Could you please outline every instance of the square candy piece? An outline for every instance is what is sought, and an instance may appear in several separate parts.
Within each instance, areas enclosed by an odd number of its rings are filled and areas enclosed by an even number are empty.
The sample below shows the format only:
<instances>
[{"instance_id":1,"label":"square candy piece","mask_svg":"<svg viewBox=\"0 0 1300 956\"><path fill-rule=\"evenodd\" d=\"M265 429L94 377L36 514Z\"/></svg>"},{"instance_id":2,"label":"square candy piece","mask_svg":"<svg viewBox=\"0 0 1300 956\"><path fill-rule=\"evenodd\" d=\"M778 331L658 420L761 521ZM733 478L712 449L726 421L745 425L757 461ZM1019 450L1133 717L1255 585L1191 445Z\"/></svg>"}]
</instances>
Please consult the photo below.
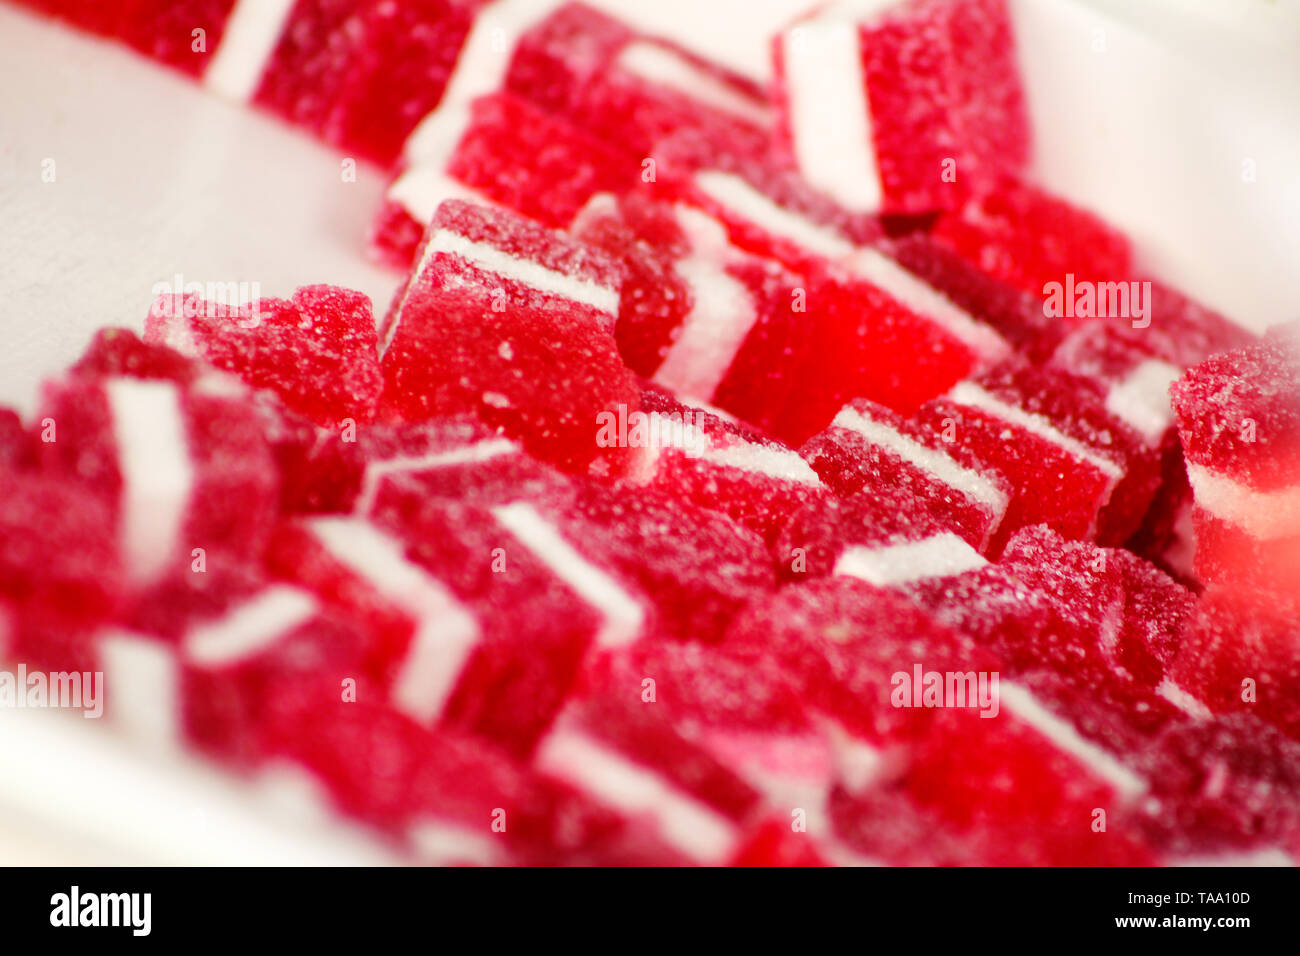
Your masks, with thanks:
<instances>
[{"instance_id":1,"label":"square candy piece","mask_svg":"<svg viewBox=\"0 0 1300 956\"><path fill-rule=\"evenodd\" d=\"M422 298L434 292L473 288L490 299L496 312L518 307L554 311L612 329L618 312L623 267L603 251L503 210L448 199L440 205L422 243L412 271L396 295L381 332L381 344L385 349L396 333L405 309L417 306Z\"/></svg>"},{"instance_id":2,"label":"square candy piece","mask_svg":"<svg viewBox=\"0 0 1300 956\"><path fill-rule=\"evenodd\" d=\"M1287 590L1296 583L1295 562L1300 536L1300 350L1293 339L1275 335L1265 341L1213 357L1193 368L1172 387L1172 401L1197 509L1197 574L1204 580L1246 580Z\"/></svg>"},{"instance_id":3,"label":"square candy piece","mask_svg":"<svg viewBox=\"0 0 1300 956\"><path fill-rule=\"evenodd\" d=\"M763 90L756 84L669 41L642 35L627 25L583 3L568 3L524 34L515 49L504 89L534 102L551 113L565 116L603 141L628 147L650 157L657 142L682 129L706 130L722 139L736 139L760 145L769 133L772 119Z\"/></svg>"},{"instance_id":4,"label":"square candy piece","mask_svg":"<svg viewBox=\"0 0 1300 956\"><path fill-rule=\"evenodd\" d=\"M433 503L403 518L401 529L385 530L359 518L321 517L281 530L270 552L269 564L357 623L366 636L365 669L393 706L427 726L447 726L480 733L512 752L527 754L559 708L588 647L598 638L600 616L506 531L486 509Z\"/></svg>"},{"instance_id":5,"label":"square candy piece","mask_svg":"<svg viewBox=\"0 0 1300 956\"><path fill-rule=\"evenodd\" d=\"M998 473L972 468L953 457L939 433L916 425L881 406L860 398L843 408L825 431L809 440L799 452L838 495L880 495L892 489L903 489L921 501L936 517L978 550L987 551L1011 501L1010 487Z\"/></svg>"},{"instance_id":6,"label":"square candy piece","mask_svg":"<svg viewBox=\"0 0 1300 956\"><path fill-rule=\"evenodd\" d=\"M291 409L324 426L370 421L374 415L382 385L377 353L375 323L369 298L362 294L331 286L309 286L298 289L291 300L266 299L240 306L206 302L196 296L164 296L155 301L146 320L145 342L165 345L234 374L253 387L271 389Z\"/></svg>"},{"instance_id":7,"label":"square candy piece","mask_svg":"<svg viewBox=\"0 0 1300 956\"><path fill-rule=\"evenodd\" d=\"M792 449L705 409L681 403L655 388L642 392L640 413L631 423L617 422L618 439L626 431L628 444L637 446L639 459L631 474L631 480L677 496L705 508L721 512L770 541L794 512L808 503L823 499L827 494L814 470Z\"/></svg>"},{"instance_id":8,"label":"square candy piece","mask_svg":"<svg viewBox=\"0 0 1300 956\"><path fill-rule=\"evenodd\" d=\"M763 667L699 645L641 645L596 659L553 731L542 741L535 760L538 768L628 816L647 815L655 821L663 839L688 857L702 863L723 862L739 850L744 828L769 808L788 818L794 809L805 808L818 824L834 770L829 748L780 672L770 661Z\"/></svg>"},{"instance_id":9,"label":"square candy piece","mask_svg":"<svg viewBox=\"0 0 1300 956\"><path fill-rule=\"evenodd\" d=\"M519 441L535 456L570 471L583 471L593 466L617 473L627 466L628 450L599 445L602 417L636 410L639 394L633 377L618 356L612 335L588 316L570 316L553 309L513 306L498 312L491 298L474 289L426 295L404 312L382 361L384 376L383 417L392 422L417 423L436 416L471 414Z\"/></svg>"},{"instance_id":10,"label":"square candy piece","mask_svg":"<svg viewBox=\"0 0 1300 956\"><path fill-rule=\"evenodd\" d=\"M782 111L782 137L804 177L848 208L869 213L920 213L956 207L975 183L987 185L998 169L1019 169L1028 157L1029 134L1009 12L1003 0L959 0L949 2L882 2L828 5L788 27L774 42L777 101Z\"/></svg>"},{"instance_id":11,"label":"square candy piece","mask_svg":"<svg viewBox=\"0 0 1300 956\"><path fill-rule=\"evenodd\" d=\"M354 152L384 166L394 165L409 134L440 102L457 65L472 24L487 0L410 0L400 3L367 3L361 26L362 39L354 52L338 96L323 122L324 139L344 150Z\"/></svg>"},{"instance_id":12,"label":"square candy piece","mask_svg":"<svg viewBox=\"0 0 1300 956\"><path fill-rule=\"evenodd\" d=\"M347 78L366 26L365 0L238 0L203 74L204 86L231 100L253 102L289 121L314 133L320 132Z\"/></svg>"},{"instance_id":13,"label":"square candy piece","mask_svg":"<svg viewBox=\"0 0 1300 956\"><path fill-rule=\"evenodd\" d=\"M1002 538L1020 527L1044 522L1071 538L1097 538L1104 543L1121 543L1138 527L1159 481L1159 460L1156 451L1144 445L1139 436L1109 413L1095 392L1066 375L1046 372L1018 363L1005 363L982 376L956 385L945 397L926 404L917 419L972 456L984 468L1001 472L1015 489L1001 528Z\"/></svg>"},{"instance_id":14,"label":"square candy piece","mask_svg":"<svg viewBox=\"0 0 1300 956\"><path fill-rule=\"evenodd\" d=\"M42 445L42 461L53 472L76 477L111 505L115 518L121 565L132 587L148 585L179 563L189 564L196 549L228 548L256 555L270 528L278 502L278 477L266 441L246 402L240 398L209 394L197 387L188 389L169 381L110 376L99 378L73 376L46 384L43 417L53 419L58 439Z\"/></svg>"}]
</instances>

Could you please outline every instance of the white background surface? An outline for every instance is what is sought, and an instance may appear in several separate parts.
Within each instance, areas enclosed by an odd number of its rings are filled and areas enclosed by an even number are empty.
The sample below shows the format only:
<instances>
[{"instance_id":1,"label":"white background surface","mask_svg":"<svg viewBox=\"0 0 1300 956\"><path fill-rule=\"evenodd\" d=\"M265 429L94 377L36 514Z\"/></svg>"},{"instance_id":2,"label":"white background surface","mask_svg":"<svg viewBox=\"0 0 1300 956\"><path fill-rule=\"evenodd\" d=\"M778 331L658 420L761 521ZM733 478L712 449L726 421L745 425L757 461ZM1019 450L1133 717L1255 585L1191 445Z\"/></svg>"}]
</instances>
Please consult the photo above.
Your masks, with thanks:
<instances>
[{"instance_id":1,"label":"white background surface","mask_svg":"<svg viewBox=\"0 0 1300 956\"><path fill-rule=\"evenodd\" d=\"M75 359L94 330L109 323L139 328L155 285L179 272L188 280L258 282L265 295L286 295L301 283L328 282L362 289L383 309L397 278L367 262L361 252L367 225L380 200L385 177L362 165L356 183L342 182L339 156L267 118L208 97L189 82L122 50L0 5L0 401L31 412L39 380ZM1131 230L1148 265L1253 328L1300 316L1300 4L1292 0L1012 0L1038 141L1035 173L1042 182ZM342 828L266 811L259 795L181 757L141 759L92 722L64 715L0 712L0 862L374 862L387 857ZM595 0L601 6L758 76L766 71L767 36L806 4L794 0ZM56 182L42 183L42 163L54 160ZM1255 162L1256 182L1242 181L1247 159Z\"/></svg>"}]
</instances>

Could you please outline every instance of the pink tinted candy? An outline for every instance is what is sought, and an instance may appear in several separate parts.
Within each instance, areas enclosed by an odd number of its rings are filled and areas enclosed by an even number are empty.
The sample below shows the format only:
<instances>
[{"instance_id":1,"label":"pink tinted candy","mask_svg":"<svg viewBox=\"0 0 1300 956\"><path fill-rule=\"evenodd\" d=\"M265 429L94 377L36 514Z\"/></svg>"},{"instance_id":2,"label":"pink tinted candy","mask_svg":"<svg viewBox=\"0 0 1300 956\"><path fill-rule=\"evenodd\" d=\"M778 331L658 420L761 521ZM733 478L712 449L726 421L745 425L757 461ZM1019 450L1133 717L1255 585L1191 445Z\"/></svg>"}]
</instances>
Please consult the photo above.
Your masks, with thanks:
<instances>
[{"instance_id":1,"label":"pink tinted candy","mask_svg":"<svg viewBox=\"0 0 1300 956\"><path fill-rule=\"evenodd\" d=\"M1102 549L1085 542L1067 541L1042 526L1021 531L1009 542L1000 566L1054 601L1062 614L1084 623L1088 644L1081 648L1127 678L1149 687L1156 687L1173 656L1182 622L1189 614L1193 600L1192 594L1153 566L1123 549Z\"/></svg>"},{"instance_id":2,"label":"pink tinted candy","mask_svg":"<svg viewBox=\"0 0 1300 956\"><path fill-rule=\"evenodd\" d=\"M353 54L339 94L324 123L323 136L338 147L355 152L387 167L396 161L408 135L420 121L440 104L482 0L416 0L412 2L368 4L364 12L361 43Z\"/></svg>"},{"instance_id":3,"label":"pink tinted candy","mask_svg":"<svg viewBox=\"0 0 1300 956\"><path fill-rule=\"evenodd\" d=\"M618 471L626 464L627 449L601 447L598 438L602 417L636 409L638 392L632 376L618 357L612 335L586 315L570 316L556 310L517 306L497 312L490 298L470 289L428 295L405 311L382 361L385 382L383 413L389 421L420 422L439 415L473 414L521 441L531 454L569 470L584 470L593 463Z\"/></svg>"},{"instance_id":4,"label":"pink tinted candy","mask_svg":"<svg viewBox=\"0 0 1300 956\"><path fill-rule=\"evenodd\" d=\"M1042 301L1049 283L1060 283L1064 294L1068 275L1078 282L1112 283L1132 280L1132 248L1127 237L1095 216L1010 176L1001 176L997 183L954 212L940 217L932 233L935 240L946 245L986 273Z\"/></svg>"},{"instance_id":5,"label":"pink tinted candy","mask_svg":"<svg viewBox=\"0 0 1300 956\"><path fill-rule=\"evenodd\" d=\"M242 398L208 393L199 387L185 388L170 381L109 376L92 378L76 376L47 384L43 415L56 421L57 441L42 445L43 462L52 472L80 478L92 492L110 503L115 516L120 563L134 587L150 583L178 563L189 563L195 548L230 548L254 555L265 539L278 501L278 477L259 425Z\"/></svg>"},{"instance_id":6,"label":"pink tinted candy","mask_svg":"<svg viewBox=\"0 0 1300 956\"><path fill-rule=\"evenodd\" d=\"M559 708L586 649L598 635L599 616L553 572L518 543L486 509L431 502L413 514L406 513L383 529L357 518L321 517L281 531L268 559L277 570L360 623L366 636L365 669L396 708L427 726L448 726L481 733L512 752L527 753Z\"/></svg>"},{"instance_id":7,"label":"pink tinted candy","mask_svg":"<svg viewBox=\"0 0 1300 956\"><path fill-rule=\"evenodd\" d=\"M493 430L471 418L433 419L416 425L372 426L361 433L357 442L359 470L355 492L346 509L361 515L376 514L387 508L406 509L432 497L492 505L553 493L567 484L564 475L528 456L519 445L496 434Z\"/></svg>"},{"instance_id":8,"label":"pink tinted candy","mask_svg":"<svg viewBox=\"0 0 1300 956\"><path fill-rule=\"evenodd\" d=\"M369 299L362 294L328 286L310 286L297 289L291 302L269 299L238 308L204 302L196 297L163 296L154 303L146 323L146 342L167 345L186 355L202 359L240 377L254 388L270 388L292 409L327 427L347 420L366 421L373 417L382 384L378 364L374 319Z\"/></svg>"},{"instance_id":9,"label":"pink tinted candy","mask_svg":"<svg viewBox=\"0 0 1300 956\"><path fill-rule=\"evenodd\" d=\"M682 396L706 403L731 390L729 378L744 382L772 369L759 365L751 341L771 340L786 343L797 318L791 306L803 279L775 263L744 254L731 246L723 226L702 212L683 206L658 202L636 194L620 198L600 194L584 209L572 227L579 237L616 257L625 272L615 332L623 358L635 372Z\"/></svg>"},{"instance_id":10,"label":"pink tinted candy","mask_svg":"<svg viewBox=\"0 0 1300 956\"><path fill-rule=\"evenodd\" d=\"M380 337L385 346L393 339L405 311L432 293L470 287L490 298L496 311L506 311L516 306L554 311L612 329L618 312L622 271L620 265L604 253L557 231L550 230L503 210L452 200L441 203L422 243L417 260L404 286L397 292Z\"/></svg>"},{"instance_id":11,"label":"pink tinted candy","mask_svg":"<svg viewBox=\"0 0 1300 956\"><path fill-rule=\"evenodd\" d=\"M632 196L617 201L601 196L584 210L574 227L582 237L620 257L627 271L616 333L622 352L634 370L686 398L714 404L786 441L798 443L820 428L846 399L865 394L901 408L910 408L940 391L973 367L972 349L929 313L917 314L869 281L835 272L813 255L802 274L738 249L715 213L685 202L672 205ZM896 269L873 250L856 252L858 261L875 263L867 271L899 294ZM948 315L928 297L924 307Z\"/></svg>"},{"instance_id":12,"label":"pink tinted candy","mask_svg":"<svg viewBox=\"0 0 1300 956\"><path fill-rule=\"evenodd\" d=\"M524 34L515 49L505 84L506 91L531 100L553 114L564 116L599 139L650 156L657 142L684 128L713 131L720 137L734 137L760 143L767 133L771 121L763 91L757 85L670 42L639 34L624 24L582 3L568 3Z\"/></svg>"},{"instance_id":13,"label":"pink tinted candy","mask_svg":"<svg viewBox=\"0 0 1300 956\"><path fill-rule=\"evenodd\" d=\"M640 416L630 427L629 442L638 445L639 460L632 471L632 481L678 496L704 508L721 512L770 541L793 512L810 502L820 500L827 495L817 475L794 450L715 414L677 401L653 387L642 392ZM638 436L636 429L644 429L644 437Z\"/></svg>"},{"instance_id":14,"label":"pink tinted candy","mask_svg":"<svg viewBox=\"0 0 1300 956\"><path fill-rule=\"evenodd\" d=\"M1196 506L1198 577L1206 581L1240 580L1288 590L1297 582L1295 557L1300 551L1300 509L1296 493L1300 482L1300 356L1294 342L1281 335L1259 343L1215 356L1192 368L1170 391Z\"/></svg>"},{"instance_id":15,"label":"pink tinted candy","mask_svg":"<svg viewBox=\"0 0 1300 956\"><path fill-rule=\"evenodd\" d=\"M921 500L929 511L978 550L987 551L1010 502L1010 490L1004 479L995 473L970 468L953 457L939 434L915 425L890 410L861 398L842 408L826 430L809 440L799 452L838 495L876 495L898 488Z\"/></svg>"},{"instance_id":16,"label":"pink tinted candy","mask_svg":"<svg viewBox=\"0 0 1300 956\"><path fill-rule=\"evenodd\" d=\"M968 183L988 184L998 168L1018 169L1027 159L1029 138L1009 13L1001 0L959 0L953 3L917 2L876 5L863 15L831 6L789 26L774 42L778 103L781 110L783 140L805 178L849 208L874 213L919 213L955 207L968 193ZM948 164L955 164L954 176L944 176Z\"/></svg>"}]
</instances>

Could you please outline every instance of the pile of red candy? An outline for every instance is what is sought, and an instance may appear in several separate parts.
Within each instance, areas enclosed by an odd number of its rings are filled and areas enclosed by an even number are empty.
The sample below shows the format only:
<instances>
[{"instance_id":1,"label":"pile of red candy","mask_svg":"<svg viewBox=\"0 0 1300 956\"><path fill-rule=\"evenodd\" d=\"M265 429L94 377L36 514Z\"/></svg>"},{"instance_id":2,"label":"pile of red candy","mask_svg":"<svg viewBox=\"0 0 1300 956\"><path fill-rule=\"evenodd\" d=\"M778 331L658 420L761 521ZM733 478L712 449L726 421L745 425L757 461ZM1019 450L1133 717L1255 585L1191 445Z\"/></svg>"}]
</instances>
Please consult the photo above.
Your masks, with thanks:
<instances>
[{"instance_id":1,"label":"pile of red candy","mask_svg":"<svg viewBox=\"0 0 1300 956\"><path fill-rule=\"evenodd\" d=\"M1019 178L1031 148L1009 19L1002 0L897 0L855 20L836 8L808 15L775 39L773 91L582 5L535 0L30 3L133 46L396 172L372 241L407 277L381 322L363 295L322 285L236 308L179 294L153 303L142 334L109 328L44 393L36 419L0 418L0 613L7 657L37 669L104 671L110 719L160 746L193 746L250 775L289 764L311 775L336 806L423 861L449 863L704 863L1149 864L1249 852L1300 853L1300 559L1300 336L1286 329L1259 339L1135 269L1125 235ZM1120 314L1073 296L1068 310L1044 308L1051 283L1064 284L1134 306Z\"/></svg>"}]
</instances>

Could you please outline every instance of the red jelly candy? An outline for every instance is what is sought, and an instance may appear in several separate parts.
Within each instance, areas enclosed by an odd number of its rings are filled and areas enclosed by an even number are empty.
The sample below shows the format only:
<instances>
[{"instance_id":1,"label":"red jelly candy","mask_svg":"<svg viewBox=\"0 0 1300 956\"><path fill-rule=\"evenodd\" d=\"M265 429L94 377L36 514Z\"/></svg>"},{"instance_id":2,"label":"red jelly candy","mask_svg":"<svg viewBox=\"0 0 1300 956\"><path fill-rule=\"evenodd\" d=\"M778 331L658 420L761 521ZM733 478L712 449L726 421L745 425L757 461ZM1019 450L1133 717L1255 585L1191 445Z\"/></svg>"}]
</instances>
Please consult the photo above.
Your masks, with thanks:
<instances>
[{"instance_id":1,"label":"red jelly candy","mask_svg":"<svg viewBox=\"0 0 1300 956\"><path fill-rule=\"evenodd\" d=\"M507 311L496 311L490 298L469 290L427 296L405 311L382 361L385 380L383 406L388 418L415 423L437 415L470 413L518 438L533 455L568 469L584 469L598 459L617 465L626 458L626 449L601 447L597 440L603 418L636 409L638 393L631 374L618 357L612 335L586 316L570 316L554 310L515 306Z\"/></svg>"},{"instance_id":2,"label":"red jelly candy","mask_svg":"<svg viewBox=\"0 0 1300 956\"><path fill-rule=\"evenodd\" d=\"M185 355L199 358L238 376L255 388L270 388L292 409L327 427L349 420L366 421L373 417L382 383L378 365L374 319L368 298L358 293L327 286L307 286L295 291L292 301L264 299L246 306L234 307L204 302L196 297L163 296L154 303L146 323L146 341L169 346Z\"/></svg>"},{"instance_id":3,"label":"red jelly candy","mask_svg":"<svg viewBox=\"0 0 1300 956\"><path fill-rule=\"evenodd\" d=\"M959 0L951 3L927 2L877 4L860 11L833 6L815 12L786 29L774 42L778 102L782 112L782 137L804 177L848 207L866 212L920 213L957 206L967 193L969 182L989 183L997 169L1017 169L1027 158L1029 138L1009 13L1002 0Z\"/></svg>"}]
</instances>

